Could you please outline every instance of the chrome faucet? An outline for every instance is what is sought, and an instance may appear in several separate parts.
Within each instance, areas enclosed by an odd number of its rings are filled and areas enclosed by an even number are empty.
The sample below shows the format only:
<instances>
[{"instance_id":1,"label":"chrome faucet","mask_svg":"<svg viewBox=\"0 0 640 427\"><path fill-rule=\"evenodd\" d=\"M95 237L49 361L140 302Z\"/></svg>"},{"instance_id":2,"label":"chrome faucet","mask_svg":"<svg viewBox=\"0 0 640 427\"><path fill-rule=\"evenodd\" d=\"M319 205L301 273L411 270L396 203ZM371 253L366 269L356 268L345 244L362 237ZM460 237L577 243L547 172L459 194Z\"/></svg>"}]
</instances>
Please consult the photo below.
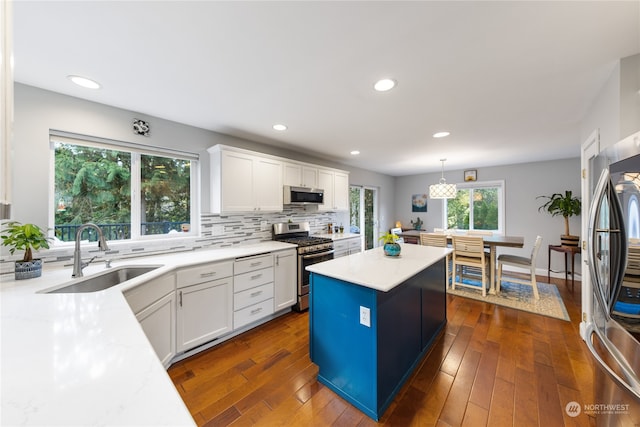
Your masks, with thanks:
<instances>
[{"instance_id":1,"label":"chrome faucet","mask_svg":"<svg viewBox=\"0 0 640 427\"><path fill-rule=\"evenodd\" d=\"M93 223L86 223L79 227L76 232L75 243L74 258L72 278L83 277L82 269L90 264L96 257L91 258L88 262L84 263L81 258L81 254L80 245L82 232L87 228L94 228L98 234L98 246L100 250L105 251L109 250L106 240L100 227Z\"/></svg>"}]
</instances>

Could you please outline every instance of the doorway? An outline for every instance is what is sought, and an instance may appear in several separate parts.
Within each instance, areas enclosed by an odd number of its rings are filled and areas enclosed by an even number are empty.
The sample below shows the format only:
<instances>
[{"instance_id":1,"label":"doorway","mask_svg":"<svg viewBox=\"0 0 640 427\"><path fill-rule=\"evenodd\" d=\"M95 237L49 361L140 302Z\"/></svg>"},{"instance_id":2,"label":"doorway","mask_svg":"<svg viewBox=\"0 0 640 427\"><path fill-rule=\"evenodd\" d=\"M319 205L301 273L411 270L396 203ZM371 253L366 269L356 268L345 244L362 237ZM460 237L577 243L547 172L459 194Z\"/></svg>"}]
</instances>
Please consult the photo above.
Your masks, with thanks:
<instances>
[{"instance_id":1,"label":"doorway","mask_svg":"<svg viewBox=\"0 0 640 427\"><path fill-rule=\"evenodd\" d=\"M371 249L377 246L377 239L374 237L378 235L378 189L373 187L357 186L350 186L350 231L361 233L364 237L363 242L364 250Z\"/></svg>"}]
</instances>

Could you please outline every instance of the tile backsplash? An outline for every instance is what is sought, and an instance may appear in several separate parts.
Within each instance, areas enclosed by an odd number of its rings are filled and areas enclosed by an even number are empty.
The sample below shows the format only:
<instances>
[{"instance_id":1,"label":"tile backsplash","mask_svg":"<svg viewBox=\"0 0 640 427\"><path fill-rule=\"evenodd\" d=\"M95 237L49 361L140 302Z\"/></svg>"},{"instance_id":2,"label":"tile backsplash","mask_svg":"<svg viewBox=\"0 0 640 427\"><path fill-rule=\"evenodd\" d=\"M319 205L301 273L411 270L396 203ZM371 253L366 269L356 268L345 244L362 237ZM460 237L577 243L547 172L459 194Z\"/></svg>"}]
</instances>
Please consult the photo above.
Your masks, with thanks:
<instances>
[{"instance_id":1,"label":"tile backsplash","mask_svg":"<svg viewBox=\"0 0 640 427\"><path fill-rule=\"evenodd\" d=\"M132 242L109 241L110 250L106 253L99 251L93 244L89 249L82 247L83 260L96 255L96 262L106 259L116 260L124 258L152 255L170 252L229 247L231 246L251 244L272 239L272 224L291 220L295 222L306 221L310 223L312 234L322 233L326 232L328 223L336 225L342 224L348 229L348 213L326 212L306 209L298 206L287 206L283 212L263 213L241 213L233 215L201 213L201 228L199 237L149 240ZM62 266L73 265L73 246L65 246L42 251L35 253L33 257L42 258L47 265L54 263ZM13 273L14 261L20 259L22 255L17 253L13 257L4 252L0 258L0 274Z\"/></svg>"}]
</instances>

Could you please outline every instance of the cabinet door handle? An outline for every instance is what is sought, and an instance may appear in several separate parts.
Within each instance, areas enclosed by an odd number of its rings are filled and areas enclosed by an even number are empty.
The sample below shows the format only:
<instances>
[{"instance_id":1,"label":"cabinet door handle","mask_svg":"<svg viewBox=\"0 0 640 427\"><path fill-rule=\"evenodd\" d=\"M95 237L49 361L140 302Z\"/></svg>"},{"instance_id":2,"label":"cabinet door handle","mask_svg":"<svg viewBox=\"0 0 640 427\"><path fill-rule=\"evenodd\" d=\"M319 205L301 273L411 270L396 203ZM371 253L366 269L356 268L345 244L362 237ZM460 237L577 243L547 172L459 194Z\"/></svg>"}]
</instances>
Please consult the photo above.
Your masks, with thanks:
<instances>
[{"instance_id":1,"label":"cabinet door handle","mask_svg":"<svg viewBox=\"0 0 640 427\"><path fill-rule=\"evenodd\" d=\"M183 297L183 293L181 290L179 293L179 306L181 307L183 306L182 295Z\"/></svg>"},{"instance_id":2,"label":"cabinet door handle","mask_svg":"<svg viewBox=\"0 0 640 427\"><path fill-rule=\"evenodd\" d=\"M203 278L206 277L210 277L215 275L218 273L214 271L215 272L210 272L202 273L199 275Z\"/></svg>"},{"instance_id":3,"label":"cabinet door handle","mask_svg":"<svg viewBox=\"0 0 640 427\"><path fill-rule=\"evenodd\" d=\"M251 280L255 280L261 277L262 276L262 272L261 274L256 274L258 275L251 276Z\"/></svg>"},{"instance_id":4,"label":"cabinet door handle","mask_svg":"<svg viewBox=\"0 0 640 427\"><path fill-rule=\"evenodd\" d=\"M255 297L260 295L260 293L261 295L263 291L256 291L258 292L254 292L250 294L251 297Z\"/></svg>"},{"instance_id":5,"label":"cabinet door handle","mask_svg":"<svg viewBox=\"0 0 640 427\"><path fill-rule=\"evenodd\" d=\"M260 266L262 263L262 261L257 261L259 262L254 262L250 264L252 268L253 267Z\"/></svg>"},{"instance_id":6,"label":"cabinet door handle","mask_svg":"<svg viewBox=\"0 0 640 427\"><path fill-rule=\"evenodd\" d=\"M262 309L260 306L259 308L257 308L251 311L251 315L253 315L258 313L263 310Z\"/></svg>"}]
</instances>

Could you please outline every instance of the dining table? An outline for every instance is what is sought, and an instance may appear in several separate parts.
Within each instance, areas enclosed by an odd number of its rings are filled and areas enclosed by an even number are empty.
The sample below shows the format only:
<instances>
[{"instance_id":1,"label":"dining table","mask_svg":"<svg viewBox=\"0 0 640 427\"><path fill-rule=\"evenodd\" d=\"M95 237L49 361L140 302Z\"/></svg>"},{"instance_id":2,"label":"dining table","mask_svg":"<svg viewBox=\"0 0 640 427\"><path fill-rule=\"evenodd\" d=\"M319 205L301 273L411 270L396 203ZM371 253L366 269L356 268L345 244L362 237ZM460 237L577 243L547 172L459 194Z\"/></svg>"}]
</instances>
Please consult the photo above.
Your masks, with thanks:
<instances>
[{"instance_id":1,"label":"dining table","mask_svg":"<svg viewBox=\"0 0 640 427\"><path fill-rule=\"evenodd\" d=\"M490 259L490 285L489 294L496 294L496 258L497 247L524 248L524 237L520 236L497 234L486 235L476 235L483 238L484 246L489 249ZM404 237L406 242L412 241L416 238L416 243L419 243L419 236L421 232L426 233L426 231L416 230L408 230L401 233L399 237ZM450 231L446 231L442 233L447 235L449 243L452 243L452 235L474 235L468 233L465 231L456 232Z\"/></svg>"}]
</instances>

